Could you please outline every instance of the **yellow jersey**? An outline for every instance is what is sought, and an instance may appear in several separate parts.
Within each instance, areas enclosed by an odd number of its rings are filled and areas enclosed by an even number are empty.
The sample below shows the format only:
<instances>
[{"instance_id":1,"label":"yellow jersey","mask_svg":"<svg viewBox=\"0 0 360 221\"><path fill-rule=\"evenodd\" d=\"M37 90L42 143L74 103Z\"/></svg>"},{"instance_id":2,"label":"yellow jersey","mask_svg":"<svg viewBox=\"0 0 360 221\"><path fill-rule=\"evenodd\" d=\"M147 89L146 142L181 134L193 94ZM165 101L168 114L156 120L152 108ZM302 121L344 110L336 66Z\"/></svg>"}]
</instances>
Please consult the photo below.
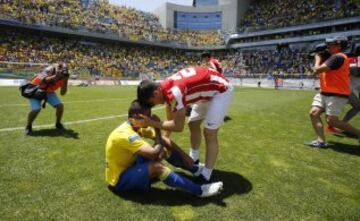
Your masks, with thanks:
<instances>
[{"instance_id":1,"label":"yellow jersey","mask_svg":"<svg viewBox=\"0 0 360 221\"><path fill-rule=\"evenodd\" d=\"M155 138L155 133L154 129L150 128L143 128L136 132L132 127L129 122L124 122L112 132L108 138L105 149L106 155L106 167L105 176L106 182L112 186L114 186L119 182L119 178L122 173L127 169L132 166L136 159L136 153L140 150L143 145L148 144L141 137L150 138Z\"/></svg>"}]
</instances>

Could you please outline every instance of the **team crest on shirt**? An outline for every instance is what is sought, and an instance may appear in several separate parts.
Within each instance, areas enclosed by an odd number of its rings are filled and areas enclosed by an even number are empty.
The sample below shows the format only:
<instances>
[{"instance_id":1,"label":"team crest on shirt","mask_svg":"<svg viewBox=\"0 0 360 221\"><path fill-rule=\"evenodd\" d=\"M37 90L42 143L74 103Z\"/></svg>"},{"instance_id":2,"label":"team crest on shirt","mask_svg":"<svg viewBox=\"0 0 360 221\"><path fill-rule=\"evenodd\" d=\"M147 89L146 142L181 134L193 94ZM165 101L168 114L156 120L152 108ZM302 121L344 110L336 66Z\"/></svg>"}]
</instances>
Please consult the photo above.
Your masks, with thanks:
<instances>
[{"instance_id":1,"label":"team crest on shirt","mask_svg":"<svg viewBox=\"0 0 360 221\"><path fill-rule=\"evenodd\" d=\"M136 134L129 136L128 139L130 143L131 143L139 139L141 137L137 134Z\"/></svg>"}]
</instances>

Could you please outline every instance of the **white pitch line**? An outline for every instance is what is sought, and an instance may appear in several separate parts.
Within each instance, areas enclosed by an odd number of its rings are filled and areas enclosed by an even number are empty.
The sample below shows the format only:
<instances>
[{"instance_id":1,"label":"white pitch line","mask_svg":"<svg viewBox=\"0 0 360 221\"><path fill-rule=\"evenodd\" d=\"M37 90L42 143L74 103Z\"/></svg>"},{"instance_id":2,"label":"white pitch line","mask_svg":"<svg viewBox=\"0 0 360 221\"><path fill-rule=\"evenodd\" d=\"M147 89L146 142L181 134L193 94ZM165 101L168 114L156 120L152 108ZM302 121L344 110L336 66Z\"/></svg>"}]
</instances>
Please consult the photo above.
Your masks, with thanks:
<instances>
[{"instance_id":1,"label":"white pitch line","mask_svg":"<svg viewBox=\"0 0 360 221\"><path fill-rule=\"evenodd\" d=\"M82 103L99 102L103 102L114 101L118 101L128 99L126 98L117 99L113 98L115 99L100 99L86 100L72 101L66 102L62 102L65 104L78 103ZM0 107L4 107L19 106L27 106L30 104L24 103L20 103L18 104L4 104L0 105Z\"/></svg>"},{"instance_id":2,"label":"white pitch line","mask_svg":"<svg viewBox=\"0 0 360 221\"><path fill-rule=\"evenodd\" d=\"M82 124L97 121L112 119L117 118L125 117L129 114L123 114L119 115L113 115L102 117L90 119L75 121L65 122L64 125L69 125ZM24 125L23 127L5 128L0 129L0 132L10 132L19 130L23 130L25 129ZM49 128L54 127L54 124L47 124L45 125L40 125L34 126L32 127L36 129L43 128ZM155 111L163 108L163 105L162 107L154 108L153 110Z\"/></svg>"}]
</instances>

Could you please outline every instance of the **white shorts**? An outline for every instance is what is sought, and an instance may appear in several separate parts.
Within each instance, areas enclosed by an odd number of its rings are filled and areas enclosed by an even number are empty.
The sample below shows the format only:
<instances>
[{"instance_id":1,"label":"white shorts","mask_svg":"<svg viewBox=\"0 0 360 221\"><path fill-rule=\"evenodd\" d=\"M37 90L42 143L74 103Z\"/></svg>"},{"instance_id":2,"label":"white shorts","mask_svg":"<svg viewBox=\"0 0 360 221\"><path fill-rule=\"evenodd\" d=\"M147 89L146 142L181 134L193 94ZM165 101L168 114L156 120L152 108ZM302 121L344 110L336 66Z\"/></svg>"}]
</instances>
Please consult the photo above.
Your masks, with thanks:
<instances>
[{"instance_id":1,"label":"white shorts","mask_svg":"<svg viewBox=\"0 0 360 221\"><path fill-rule=\"evenodd\" d=\"M192 110L188 121L191 122L205 119L204 126L205 128L214 130L219 128L223 124L224 120L229 108L231 101L233 93L233 89L231 85L227 91L220 93L215 94L213 98L209 101L196 103L197 104L192 105Z\"/></svg>"},{"instance_id":2,"label":"white shorts","mask_svg":"<svg viewBox=\"0 0 360 221\"><path fill-rule=\"evenodd\" d=\"M349 99L345 98L346 97L330 96L326 96L319 93L320 94L316 94L313 100L312 106L315 106L323 108L328 116L339 116L344 106L348 103Z\"/></svg>"}]
</instances>

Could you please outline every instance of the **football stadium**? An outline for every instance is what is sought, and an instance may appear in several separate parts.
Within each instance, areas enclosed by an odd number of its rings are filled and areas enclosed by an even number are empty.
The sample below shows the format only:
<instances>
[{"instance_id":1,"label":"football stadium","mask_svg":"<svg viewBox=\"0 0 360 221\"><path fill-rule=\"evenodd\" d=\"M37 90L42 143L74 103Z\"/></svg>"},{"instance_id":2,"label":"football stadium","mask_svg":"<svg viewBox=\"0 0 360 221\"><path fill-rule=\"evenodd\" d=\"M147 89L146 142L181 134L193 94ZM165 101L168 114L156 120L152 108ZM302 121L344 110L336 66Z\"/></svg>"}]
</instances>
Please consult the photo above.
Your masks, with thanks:
<instances>
[{"instance_id":1,"label":"football stadium","mask_svg":"<svg viewBox=\"0 0 360 221\"><path fill-rule=\"evenodd\" d=\"M0 220L249 220L360 220L360 50L360 0L354 0L155 0L0 0Z\"/></svg>"}]
</instances>

